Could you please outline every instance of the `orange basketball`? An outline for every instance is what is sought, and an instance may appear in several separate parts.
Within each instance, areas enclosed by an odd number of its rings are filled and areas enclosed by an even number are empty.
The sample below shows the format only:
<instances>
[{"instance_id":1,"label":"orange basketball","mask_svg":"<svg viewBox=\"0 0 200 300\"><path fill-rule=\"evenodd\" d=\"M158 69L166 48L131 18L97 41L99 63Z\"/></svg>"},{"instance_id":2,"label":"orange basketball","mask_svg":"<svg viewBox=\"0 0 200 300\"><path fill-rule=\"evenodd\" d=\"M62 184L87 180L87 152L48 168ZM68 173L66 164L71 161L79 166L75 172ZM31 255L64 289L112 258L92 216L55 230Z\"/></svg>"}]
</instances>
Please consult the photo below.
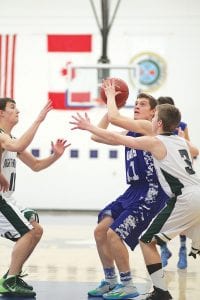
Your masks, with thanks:
<instances>
[{"instance_id":1,"label":"orange basketball","mask_svg":"<svg viewBox=\"0 0 200 300\"><path fill-rule=\"evenodd\" d=\"M116 103L117 107L121 107L124 106L129 95L129 90L128 86L125 81L119 78L110 78L108 78L113 80L114 79L115 83L115 90L121 92L114 98L116 99ZM102 102L107 103L107 98L104 91L103 87L101 85L100 90L100 98L104 101Z\"/></svg>"}]
</instances>

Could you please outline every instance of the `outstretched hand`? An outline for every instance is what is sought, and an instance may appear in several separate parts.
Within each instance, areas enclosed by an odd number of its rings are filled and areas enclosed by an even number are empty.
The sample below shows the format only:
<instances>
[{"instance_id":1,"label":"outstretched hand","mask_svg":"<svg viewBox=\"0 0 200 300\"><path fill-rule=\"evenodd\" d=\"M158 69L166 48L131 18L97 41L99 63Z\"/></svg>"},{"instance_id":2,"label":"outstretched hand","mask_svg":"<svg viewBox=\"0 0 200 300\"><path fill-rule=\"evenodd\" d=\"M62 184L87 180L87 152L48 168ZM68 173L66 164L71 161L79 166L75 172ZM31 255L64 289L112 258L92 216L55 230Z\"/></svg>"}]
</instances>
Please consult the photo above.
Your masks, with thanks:
<instances>
[{"instance_id":1,"label":"outstretched hand","mask_svg":"<svg viewBox=\"0 0 200 300\"><path fill-rule=\"evenodd\" d=\"M83 114L85 115L83 116L82 117L80 113L75 114L77 115L72 115L72 119L75 121L70 121L69 123L73 125L76 125L70 130L79 129L84 130L88 130L91 125L91 123L87 113Z\"/></svg>"},{"instance_id":2,"label":"outstretched hand","mask_svg":"<svg viewBox=\"0 0 200 300\"><path fill-rule=\"evenodd\" d=\"M67 140L59 139L57 139L57 141L55 143L51 142L52 152L53 152L55 156L59 157L64 153L65 149L71 145L69 142L67 145Z\"/></svg>"},{"instance_id":3,"label":"outstretched hand","mask_svg":"<svg viewBox=\"0 0 200 300\"><path fill-rule=\"evenodd\" d=\"M45 121L43 120L47 117L46 116L51 109L52 111L53 106L52 105L52 101L49 99L43 108L40 112L37 119L39 122Z\"/></svg>"}]
</instances>

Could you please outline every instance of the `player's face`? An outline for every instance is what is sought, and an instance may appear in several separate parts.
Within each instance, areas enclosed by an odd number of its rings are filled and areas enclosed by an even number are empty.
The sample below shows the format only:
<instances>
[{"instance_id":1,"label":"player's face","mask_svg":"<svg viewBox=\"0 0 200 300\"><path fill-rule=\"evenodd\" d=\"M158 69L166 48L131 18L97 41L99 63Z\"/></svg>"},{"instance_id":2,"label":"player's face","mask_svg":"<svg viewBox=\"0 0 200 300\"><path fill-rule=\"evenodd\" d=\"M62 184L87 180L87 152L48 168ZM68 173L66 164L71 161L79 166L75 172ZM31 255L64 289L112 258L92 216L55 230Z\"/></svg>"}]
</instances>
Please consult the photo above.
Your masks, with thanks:
<instances>
[{"instance_id":1,"label":"player's face","mask_svg":"<svg viewBox=\"0 0 200 300\"><path fill-rule=\"evenodd\" d=\"M153 115L154 117L155 109L151 109L149 102L149 100L145 98L138 98L135 103L134 110L134 119L137 120L141 119L148 120L152 120Z\"/></svg>"},{"instance_id":2,"label":"player's face","mask_svg":"<svg viewBox=\"0 0 200 300\"><path fill-rule=\"evenodd\" d=\"M19 114L19 110L17 109L16 104L11 102L7 102L6 107L4 113L4 120L10 124L11 124L15 125L18 121Z\"/></svg>"}]
</instances>

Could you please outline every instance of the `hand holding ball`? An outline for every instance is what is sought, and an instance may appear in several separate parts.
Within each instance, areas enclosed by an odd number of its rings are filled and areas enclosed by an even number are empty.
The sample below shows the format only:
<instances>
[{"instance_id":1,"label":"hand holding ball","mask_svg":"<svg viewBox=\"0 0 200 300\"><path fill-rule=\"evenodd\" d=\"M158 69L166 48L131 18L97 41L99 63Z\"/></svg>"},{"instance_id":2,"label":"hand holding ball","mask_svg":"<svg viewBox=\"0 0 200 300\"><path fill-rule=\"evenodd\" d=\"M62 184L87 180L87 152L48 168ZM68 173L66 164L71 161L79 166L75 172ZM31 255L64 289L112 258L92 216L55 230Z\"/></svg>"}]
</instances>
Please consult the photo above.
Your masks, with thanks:
<instances>
[{"instance_id":1,"label":"hand holding ball","mask_svg":"<svg viewBox=\"0 0 200 300\"><path fill-rule=\"evenodd\" d=\"M129 95L129 89L127 84L126 83L126 82L119 78L110 78L107 80L113 81L115 86L115 91L118 92L116 96L115 97L117 107L122 107L124 106ZM100 96L104 103L107 103L107 98L102 84L100 88Z\"/></svg>"}]
</instances>

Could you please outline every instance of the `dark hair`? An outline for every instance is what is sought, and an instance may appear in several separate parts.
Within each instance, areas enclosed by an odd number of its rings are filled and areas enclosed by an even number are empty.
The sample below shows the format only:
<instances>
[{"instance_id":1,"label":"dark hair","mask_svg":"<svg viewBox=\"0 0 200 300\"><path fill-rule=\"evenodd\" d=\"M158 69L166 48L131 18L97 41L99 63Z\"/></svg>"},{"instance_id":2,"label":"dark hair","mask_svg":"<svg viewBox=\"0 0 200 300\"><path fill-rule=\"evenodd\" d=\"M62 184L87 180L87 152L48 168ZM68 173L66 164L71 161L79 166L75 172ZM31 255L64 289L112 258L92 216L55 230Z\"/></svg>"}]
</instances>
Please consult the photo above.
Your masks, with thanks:
<instances>
[{"instance_id":1,"label":"dark hair","mask_svg":"<svg viewBox=\"0 0 200 300\"><path fill-rule=\"evenodd\" d=\"M173 132L178 126L180 122L181 118L181 114L178 108L177 109L174 105L168 104L161 104L157 106L156 109L158 112L158 121L161 120L163 124L163 131L166 132Z\"/></svg>"},{"instance_id":2,"label":"dark hair","mask_svg":"<svg viewBox=\"0 0 200 300\"><path fill-rule=\"evenodd\" d=\"M149 100L149 104L152 110L153 109L156 107L157 103L156 99L152 96L148 94L144 93L140 93L137 95L137 99L144 98L148 100Z\"/></svg>"},{"instance_id":3,"label":"dark hair","mask_svg":"<svg viewBox=\"0 0 200 300\"><path fill-rule=\"evenodd\" d=\"M168 104L175 105L174 101L171 97L165 96L166 97L162 96L157 99L157 103L158 105L163 104Z\"/></svg>"},{"instance_id":4,"label":"dark hair","mask_svg":"<svg viewBox=\"0 0 200 300\"><path fill-rule=\"evenodd\" d=\"M11 102L12 103L16 103L15 100L14 100L10 98L0 98L0 110L5 110L7 103Z\"/></svg>"}]
</instances>

